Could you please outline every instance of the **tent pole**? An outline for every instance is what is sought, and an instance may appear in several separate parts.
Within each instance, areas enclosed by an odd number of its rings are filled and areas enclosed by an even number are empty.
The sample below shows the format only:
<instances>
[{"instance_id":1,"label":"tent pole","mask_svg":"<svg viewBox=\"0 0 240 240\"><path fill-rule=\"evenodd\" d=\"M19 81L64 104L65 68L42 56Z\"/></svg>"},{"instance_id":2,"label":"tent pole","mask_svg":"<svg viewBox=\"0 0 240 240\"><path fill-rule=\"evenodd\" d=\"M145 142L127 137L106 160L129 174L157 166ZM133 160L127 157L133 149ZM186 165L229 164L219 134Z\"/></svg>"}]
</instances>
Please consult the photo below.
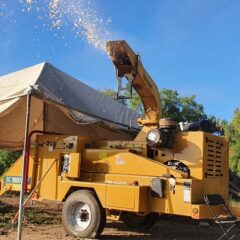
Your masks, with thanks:
<instances>
[{"instance_id":1,"label":"tent pole","mask_svg":"<svg viewBox=\"0 0 240 240\"><path fill-rule=\"evenodd\" d=\"M22 174L21 188L19 204L19 209L18 226L17 240L22 240L22 229L23 211L24 193L25 174L26 168L27 153L27 149L29 133L30 114L31 100L31 90L30 90L27 95L26 115L25 122L25 129L24 144L23 155Z\"/></svg>"}]
</instances>

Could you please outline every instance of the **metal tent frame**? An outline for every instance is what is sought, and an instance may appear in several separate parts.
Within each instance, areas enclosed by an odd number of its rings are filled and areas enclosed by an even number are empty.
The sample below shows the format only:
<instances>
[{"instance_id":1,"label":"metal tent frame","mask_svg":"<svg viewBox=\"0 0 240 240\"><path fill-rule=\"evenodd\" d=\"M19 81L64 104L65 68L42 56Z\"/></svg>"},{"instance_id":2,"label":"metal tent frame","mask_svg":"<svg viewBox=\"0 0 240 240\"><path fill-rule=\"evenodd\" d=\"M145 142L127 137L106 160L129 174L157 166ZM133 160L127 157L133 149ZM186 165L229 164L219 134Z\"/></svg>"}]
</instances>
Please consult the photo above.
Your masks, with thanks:
<instances>
[{"instance_id":1,"label":"metal tent frame","mask_svg":"<svg viewBox=\"0 0 240 240\"><path fill-rule=\"evenodd\" d=\"M30 114L31 104L31 98L32 92L30 89L27 94L26 110L25 127L24 142L23 155L22 174L21 189L20 194L19 207L18 226L17 238L18 240L22 240L22 226L23 216L23 212L24 206L23 208L24 198L24 188L26 179L26 173L25 175L27 163L27 152L29 133Z\"/></svg>"}]
</instances>

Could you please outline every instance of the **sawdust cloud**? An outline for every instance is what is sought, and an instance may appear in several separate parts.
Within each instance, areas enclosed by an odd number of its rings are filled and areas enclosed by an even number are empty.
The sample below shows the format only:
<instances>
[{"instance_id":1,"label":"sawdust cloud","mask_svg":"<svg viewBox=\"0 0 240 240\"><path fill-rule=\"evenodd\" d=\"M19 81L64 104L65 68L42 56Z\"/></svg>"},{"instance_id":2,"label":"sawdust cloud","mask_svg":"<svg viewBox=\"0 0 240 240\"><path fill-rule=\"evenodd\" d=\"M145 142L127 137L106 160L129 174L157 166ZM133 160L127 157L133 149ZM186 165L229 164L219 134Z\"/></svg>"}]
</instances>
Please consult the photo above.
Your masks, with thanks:
<instances>
[{"instance_id":1,"label":"sawdust cloud","mask_svg":"<svg viewBox=\"0 0 240 240\"><path fill-rule=\"evenodd\" d=\"M94 6L93 2L89 0L45 0L41 1L35 0L18 0L22 5L22 12L33 12L37 13L37 18L43 20L43 21L47 18L50 24L43 24L43 26L50 29L59 30L63 28L72 31L76 38L79 38L92 46L97 49L105 51L106 42L112 38L112 32L110 31L111 19L102 17L101 15ZM44 5L42 4L44 1Z\"/></svg>"}]
</instances>

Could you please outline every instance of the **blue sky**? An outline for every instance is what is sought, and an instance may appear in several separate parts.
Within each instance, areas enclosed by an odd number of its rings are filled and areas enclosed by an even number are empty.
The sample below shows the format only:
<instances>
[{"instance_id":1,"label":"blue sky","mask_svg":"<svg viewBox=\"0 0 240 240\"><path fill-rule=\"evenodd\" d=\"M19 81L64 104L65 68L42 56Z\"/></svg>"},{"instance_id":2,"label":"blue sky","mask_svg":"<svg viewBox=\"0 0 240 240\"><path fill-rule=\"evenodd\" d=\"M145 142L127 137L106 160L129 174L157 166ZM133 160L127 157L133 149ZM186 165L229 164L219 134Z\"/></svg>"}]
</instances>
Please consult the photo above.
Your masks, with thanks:
<instances>
[{"instance_id":1,"label":"blue sky","mask_svg":"<svg viewBox=\"0 0 240 240\"><path fill-rule=\"evenodd\" d=\"M240 73L240 1L236 0L125 0L119 1L111 0L92 0L90 5L94 8L103 19L111 18L112 23L107 26L112 33L112 39L126 39L133 49L141 54L141 58L146 68L159 87L177 90L181 95L186 96L196 95L198 102L203 104L207 114L215 115L222 119L231 120L233 110L240 106L240 83L239 79ZM96 49L80 38L76 38L75 34L67 24L60 29L48 30L49 19L45 16L41 20L40 13L34 10L29 12L23 11L24 7L18 0L0 0L0 75L42 62L47 61L69 74L97 89L116 88L115 72L112 64L105 53ZM38 1L37 5L43 7L47 0Z\"/></svg>"}]
</instances>

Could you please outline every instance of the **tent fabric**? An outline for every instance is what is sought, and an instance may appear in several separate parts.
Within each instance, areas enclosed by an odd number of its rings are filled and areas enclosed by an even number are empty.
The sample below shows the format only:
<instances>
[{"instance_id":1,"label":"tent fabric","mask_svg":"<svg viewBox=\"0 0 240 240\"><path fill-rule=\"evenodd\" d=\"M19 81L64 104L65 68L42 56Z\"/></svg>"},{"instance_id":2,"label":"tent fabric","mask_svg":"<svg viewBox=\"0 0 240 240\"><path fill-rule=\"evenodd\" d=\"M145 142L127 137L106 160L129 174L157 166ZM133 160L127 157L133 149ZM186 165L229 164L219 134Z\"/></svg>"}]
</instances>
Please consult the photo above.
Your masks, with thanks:
<instances>
[{"instance_id":1,"label":"tent fabric","mask_svg":"<svg viewBox=\"0 0 240 240\"><path fill-rule=\"evenodd\" d=\"M6 75L0 77L0 148L16 149L23 147L26 111L26 96L30 88L32 93L31 102L30 125L30 131L37 130L41 130L88 137L95 139L130 139L133 137L130 130L139 128L136 124L137 114L116 101L103 95L96 90L77 80L48 63L43 63Z\"/></svg>"}]
</instances>

